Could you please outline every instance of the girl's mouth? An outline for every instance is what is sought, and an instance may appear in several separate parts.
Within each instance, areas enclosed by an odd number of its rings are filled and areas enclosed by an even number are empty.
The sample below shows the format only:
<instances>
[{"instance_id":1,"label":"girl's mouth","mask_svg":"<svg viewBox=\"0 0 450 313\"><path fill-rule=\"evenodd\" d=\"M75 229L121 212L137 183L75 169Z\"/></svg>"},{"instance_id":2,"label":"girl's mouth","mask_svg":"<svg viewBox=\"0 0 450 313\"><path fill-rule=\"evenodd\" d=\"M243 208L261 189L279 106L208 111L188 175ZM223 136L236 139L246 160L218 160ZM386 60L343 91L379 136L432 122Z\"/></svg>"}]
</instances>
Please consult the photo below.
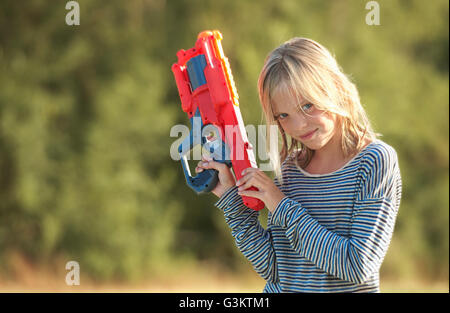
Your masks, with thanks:
<instances>
[{"instance_id":1,"label":"girl's mouth","mask_svg":"<svg viewBox=\"0 0 450 313\"><path fill-rule=\"evenodd\" d=\"M310 139L317 130L317 129L303 136L300 136L301 139L304 140Z\"/></svg>"}]
</instances>

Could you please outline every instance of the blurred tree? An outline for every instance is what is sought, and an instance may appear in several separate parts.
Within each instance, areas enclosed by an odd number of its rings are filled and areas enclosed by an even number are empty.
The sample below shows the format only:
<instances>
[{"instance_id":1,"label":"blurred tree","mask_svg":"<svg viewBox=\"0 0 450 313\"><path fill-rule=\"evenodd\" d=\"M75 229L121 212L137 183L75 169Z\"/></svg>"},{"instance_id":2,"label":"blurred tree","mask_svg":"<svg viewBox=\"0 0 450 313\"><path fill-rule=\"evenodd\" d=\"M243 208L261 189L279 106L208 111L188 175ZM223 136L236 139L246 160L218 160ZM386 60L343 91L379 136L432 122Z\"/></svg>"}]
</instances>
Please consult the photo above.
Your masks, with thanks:
<instances>
[{"instance_id":1,"label":"blurred tree","mask_svg":"<svg viewBox=\"0 0 450 313\"><path fill-rule=\"evenodd\" d=\"M65 2L28 1L26 5L16 1L6 0L0 4L0 271L8 271L7 255L12 252L22 253L38 264L52 263L56 257L78 260L83 272L100 279L122 278L131 279L154 273L159 268L170 267L184 260L213 260L231 268L243 263L220 213L212 204L217 200L213 195L197 196L186 186L179 163L170 159L169 148L175 139L168 136L174 124L189 124L182 110L170 68L179 49L192 47L199 31L218 28L224 34L223 47L230 61L240 98L241 109L245 124L263 124L256 86L257 80L266 55L279 44L294 36L311 37L331 50L346 73L350 75L358 87L362 101L376 129L398 151L404 186L402 202L392 246L388 253L382 273L399 277L419 267L428 278L448 277L448 2L441 0L432 2L380 0L381 26L370 26L365 24L365 2L330 1L269 1L143 0L102 2L80 0L80 26L65 25Z\"/></svg>"}]
</instances>

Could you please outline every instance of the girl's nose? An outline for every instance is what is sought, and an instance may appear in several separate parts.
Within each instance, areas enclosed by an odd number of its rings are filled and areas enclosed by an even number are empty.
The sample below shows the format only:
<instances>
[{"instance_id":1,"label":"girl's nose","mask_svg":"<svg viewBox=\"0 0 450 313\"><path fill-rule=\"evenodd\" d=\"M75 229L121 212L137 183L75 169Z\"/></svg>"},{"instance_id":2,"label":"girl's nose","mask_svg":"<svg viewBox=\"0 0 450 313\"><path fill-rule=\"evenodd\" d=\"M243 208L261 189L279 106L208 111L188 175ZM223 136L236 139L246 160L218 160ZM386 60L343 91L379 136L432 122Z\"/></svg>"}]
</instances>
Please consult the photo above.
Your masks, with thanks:
<instances>
[{"instance_id":1,"label":"girl's nose","mask_svg":"<svg viewBox=\"0 0 450 313\"><path fill-rule=\"evenodd\" d=\"M302 127L300 128L306 127L307 123L307 117L302 113L304 112L297 112L297 114L295 116L295 125L298 127Z\"/></svg>"}]
</instances>

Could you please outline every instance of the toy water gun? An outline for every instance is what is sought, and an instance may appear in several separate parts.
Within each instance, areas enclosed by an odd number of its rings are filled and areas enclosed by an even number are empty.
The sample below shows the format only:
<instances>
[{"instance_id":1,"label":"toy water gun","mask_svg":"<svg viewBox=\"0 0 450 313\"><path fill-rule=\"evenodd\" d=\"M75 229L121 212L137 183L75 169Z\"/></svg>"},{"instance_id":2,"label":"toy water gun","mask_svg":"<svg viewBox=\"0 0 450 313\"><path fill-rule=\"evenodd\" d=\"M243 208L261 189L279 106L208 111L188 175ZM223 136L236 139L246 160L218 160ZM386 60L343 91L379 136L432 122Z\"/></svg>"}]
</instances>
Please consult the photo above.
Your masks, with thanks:
<instances>
[{"instance_id":1,"label":"toy water gun","mask_svg":"<svg viewBox=\"0 0 450 313\"><path fill-rule=\"evenodd\" d=\"M187 185L199 194L211 191L218 183L218 171L213 169L207 169L192 177L186 155L197 145L201 145L203 149L207 150L215 161L223 163L232 168L238 181L242 176L241 172L245 169L251 167L257 167L252 147L248 140L246 132L239 107L238 96L228 61L223 52L221 44L222 36L219 31L203 31L198 36L195 46L191 49L177 51L178 62L172 65L172 70L174 74L180 97L183 111L187 113L191 124L190 133L179 146L178 150ZM255 210L261 210L265 204L257 198L242 196L243 203L248 207ZM247 190L257 190L254 186Z\"/></svg>"}]
</instances>

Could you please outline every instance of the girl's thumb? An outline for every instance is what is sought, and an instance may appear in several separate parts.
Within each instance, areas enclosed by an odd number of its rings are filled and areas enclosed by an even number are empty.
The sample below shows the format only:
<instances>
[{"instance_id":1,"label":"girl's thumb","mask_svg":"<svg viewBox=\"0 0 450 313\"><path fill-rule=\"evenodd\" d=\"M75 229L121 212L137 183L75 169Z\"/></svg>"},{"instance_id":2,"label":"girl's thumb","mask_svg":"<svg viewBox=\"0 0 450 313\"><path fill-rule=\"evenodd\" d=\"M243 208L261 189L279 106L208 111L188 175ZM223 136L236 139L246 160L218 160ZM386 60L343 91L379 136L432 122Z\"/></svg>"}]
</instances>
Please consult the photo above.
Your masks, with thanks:
<instances>
[{"instance_id":1,"label":"girl's thumb","mask_svg":"<svg viewBox=\"0 0 450 313\"><path fill-rule=\"evenodd\" d=\"M216 161L210 160L212 161L204 161L202 165L205 168L219 170L217 171L223 170L223 167L227 165L224 164Z\"/></svg>"}]
</instances>

